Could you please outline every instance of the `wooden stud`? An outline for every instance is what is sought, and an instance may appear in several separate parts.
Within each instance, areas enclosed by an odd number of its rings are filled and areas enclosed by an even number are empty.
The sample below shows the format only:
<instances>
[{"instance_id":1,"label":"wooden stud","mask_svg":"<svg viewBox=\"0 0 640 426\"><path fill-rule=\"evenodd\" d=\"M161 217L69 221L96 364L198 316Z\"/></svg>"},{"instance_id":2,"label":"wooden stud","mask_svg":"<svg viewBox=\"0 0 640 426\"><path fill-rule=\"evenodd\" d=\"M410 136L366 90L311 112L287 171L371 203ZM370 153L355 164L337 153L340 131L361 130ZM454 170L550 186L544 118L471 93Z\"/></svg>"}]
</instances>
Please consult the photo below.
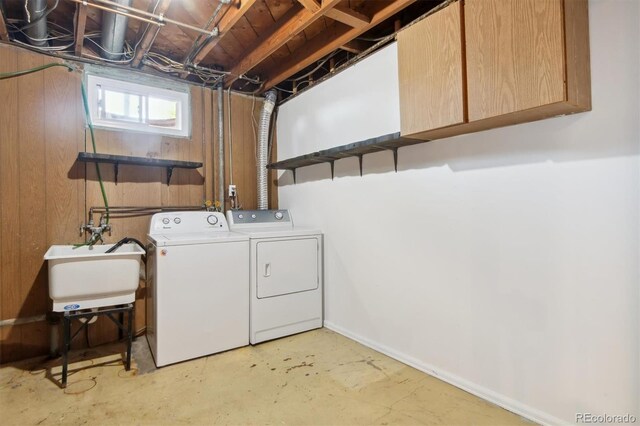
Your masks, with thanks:
<instances>
[{"instance_id":1,"label":"wooden stud","mask_svg":"<svg viewBox=\"0 0 640 426\"><path fill-rule=\"evenodd\" d=\"M276 51L287 43L289 40L319 19L329 10L335 6L341 0L324 0L319 10L315 13L303 8L294 7L276 22L271 32L264 35L252 49L230 70L230 74L225 81L226 87L230 86L233 82L267 58Z\"/></svg>"},{"instance_id":2,"label":"wooden stud","mask_svg":"<svg viewBox=\"0 0 640 426\"><path fill-rule=\"evenodd\" d=\"M156 25L148 24L144 28L141 22L136 39L137 40L141 40L131 64L134 68L139 67L143 59L149 51L154 40L161 27ZM172 0L157 0L157 2L151 4L150 7L151 11L156 11L153 13L162 16L168 9Z\"/></svg>"},{"instance_id":3,"label":"wooden stud","mask_svg":"<svg viewBox=\"0 0 640 426\"><path fill-rule=\"evenodd\" d=\"M367 26L371 20L368 16L345 7L337 6L332 9L327 11L324 15L329 18L350 26L354 28L359 28Z\"/></svg>"},{"instance_id":4,"label":"wooden stud","mask_svg":"<svg viewBox=\"0 0 640 426\"><path fill-rule=\"evenodd\" d=\"M85 32L88 7L81 4L77 4L76 8L74 26L75 24L75 42L74 49L75 55L79 57L82 56L83 44Z\"/></svg>"},{"instance_id":5,"label":"wooden stud","mask_svg":"<svg viewBox=\"0 0 640 426\"><path fill-rule=\"evenodd\" d=\"M219 33L217 37L210 38L198 52L193 59L192 62L195 66L202 61L211 51L226 35L229 31L245 14L256 2L258 0L237 0L232 3L229 9L218 22L217 25ZM189 58L190 52L185 58L186 62Z\"/></svg>"},{"instance_id":6,"label":"wooden stud","mask_svg":"<svg viewBox=\"0 0 640 426\"><path fill-rule=\"evenodd\" d=\"M0 8L0 40L8 42L10 41L5 18L1 6Z\"/></svg>"},{"instance_id":7,"label":"wooden stud","mask_svg":"<svg viewBox=\"0 0 640 426\"><path fill-rule=\"evenodd\" d=\"M374 13L369 24L360 28L332 28L318 35L308 42L304 47L297 50L285 61L278 68L273 71L262 88L267 89L272 87L334 51L378 24L392 16L416 1L417 0L396 0Z\"/></svg>"}]
</instances>

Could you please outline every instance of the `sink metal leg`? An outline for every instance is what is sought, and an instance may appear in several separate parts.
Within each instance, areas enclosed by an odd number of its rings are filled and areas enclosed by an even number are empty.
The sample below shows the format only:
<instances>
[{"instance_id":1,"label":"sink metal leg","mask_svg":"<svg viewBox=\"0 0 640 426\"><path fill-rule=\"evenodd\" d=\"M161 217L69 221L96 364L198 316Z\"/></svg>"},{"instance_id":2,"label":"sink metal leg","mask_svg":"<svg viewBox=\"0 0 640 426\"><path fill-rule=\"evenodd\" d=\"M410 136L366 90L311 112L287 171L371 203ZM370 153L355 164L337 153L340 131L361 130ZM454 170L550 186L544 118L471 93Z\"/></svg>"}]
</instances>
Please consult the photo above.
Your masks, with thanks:
<instances>
[{"instance_id":1,"label":"sink metal leg","mask_svg":"<svg viewBox=\"0 0 640 426\"><path fill-rule=\"evenodd\" d=\"M122 328L119 327L118 330L118 340L121 341L124 337L124 333L122 329ZM120 312L118 316L119 318L120 323L124 324L125 315L124 312Z\"/></svg>"},{"instance_id":2,"label":"sink metal leg","mask_svg":"<svg viewBox=\"0 0 640 426\"><path fill-rule=\"evenodd\" d=\"M70 349L71 341L84 329L88 326L89 322L94 316L105 315L113 321L117 326L122 335L126 334L127 340L127 351L125 365L127 372L130 368L132 355L132 343L134 332L133 332L135 313L135 309L134 304L130 304L98 309L97 311L83 312L64 312L63 317L63 331L62 356L62 372L61 387L65 388L67 384L68 366L68 354ZM71 336L71 321L77 318L85 318L86 320ZM128 319L128 323L124 325L124 317L125 313ZM119 322L113 314L119 314Z\"/></svg>"},{"instance_id":3,"label":"sink metal leg","mask_svg":"<svg viewBox=\"0 0 640 426\"><path fill-rule=\"evenodd\" d=\"M65 312L63 318L63 334L62 357L62 382L61 384L63 388L66 388L67 383L68 365L68 354L70 343L70 323L71 323L68 312Z\"/></svg>"},{"instance_id":4,"label":"sink metal leg","mask_svg":"<svg viewBox=\"0 0 640 426\"><path fill-rule=\"evenodd\" d=\"M131 362L131 358L133 334L134 309L132 307L128 312L128 337L127 346L126 365L125 367L126 371L130 371Z\"/></svg>"}]
</instances>

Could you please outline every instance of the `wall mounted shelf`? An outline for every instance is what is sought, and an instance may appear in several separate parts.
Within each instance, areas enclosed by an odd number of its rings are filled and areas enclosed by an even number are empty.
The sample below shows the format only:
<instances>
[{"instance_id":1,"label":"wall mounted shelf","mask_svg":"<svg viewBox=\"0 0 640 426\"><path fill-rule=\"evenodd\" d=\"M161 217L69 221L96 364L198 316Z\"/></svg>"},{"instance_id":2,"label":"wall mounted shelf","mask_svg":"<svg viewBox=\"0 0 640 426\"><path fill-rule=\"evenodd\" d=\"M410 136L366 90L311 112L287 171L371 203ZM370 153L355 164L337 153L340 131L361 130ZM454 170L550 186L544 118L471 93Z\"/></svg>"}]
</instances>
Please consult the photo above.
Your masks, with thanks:
<instances>
[{"instance_id":1,"label":"wall mounted shelf","mask_svg":"<svg viewBox=\"0 0 640 426\"><path fill-rule=\"evenodd\" d=\"M426 142L423 140L419 140L401 137L399 132L397 132L344 145L288 159L266 165L270 169L290 170L293 174L294 184L296 180L296 169L302 167L323 163L330 163L332 179L334 178L334 162L339 159L350 157L356 157L359 159L360 173L361 177L363 171L362 167L363 155L383 151L392 151L394 156L394 168L397 173L398 148L402 147Z\"/></svg>"},{"instance_id":2,"label":"wall mounted shelf","mask_svg":"<svg viewBox=\"0 0 640 426\"><path fill-rule=\"evenodd\" d=\"M114 164L115 170L115 182L117 186L118 172L118 168L120 164L129 165L135 165L151 167L163 167L167 169L167 185L169 185L174 168L195 169L202 167L204 163L176 160L158 159L143 157L117 155L83 152L79 152L76 160L83 162L105 163Z\"/></svg>"}]
</instances>

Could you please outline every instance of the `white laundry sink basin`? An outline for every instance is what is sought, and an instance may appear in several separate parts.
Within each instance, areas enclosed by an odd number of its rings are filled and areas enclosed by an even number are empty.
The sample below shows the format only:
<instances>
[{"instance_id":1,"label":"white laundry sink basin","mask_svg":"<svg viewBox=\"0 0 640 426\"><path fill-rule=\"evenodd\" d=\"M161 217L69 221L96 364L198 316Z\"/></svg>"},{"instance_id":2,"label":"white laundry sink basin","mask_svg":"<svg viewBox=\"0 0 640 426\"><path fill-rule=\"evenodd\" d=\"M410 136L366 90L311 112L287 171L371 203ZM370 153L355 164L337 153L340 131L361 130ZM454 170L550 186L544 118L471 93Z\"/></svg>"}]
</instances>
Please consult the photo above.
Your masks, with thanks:
<instances>
[{"instance_id":1,"label":"white laundry sink basin","mask_svg":"<svg viewBox=\"0 0 640 426\"><path fill-rule=\"evenodd\" d=\"M48 261L49 281L49 294L53 302L53 310L59 312L130 303L135 300L135 292L139 283L141 257L144 253L143 249L133 244L124 244L113 253L104 253L114 245L102 245L77 247L65 245L55 245L50 247L43 258Z\"/></svg>"}]
</instances>

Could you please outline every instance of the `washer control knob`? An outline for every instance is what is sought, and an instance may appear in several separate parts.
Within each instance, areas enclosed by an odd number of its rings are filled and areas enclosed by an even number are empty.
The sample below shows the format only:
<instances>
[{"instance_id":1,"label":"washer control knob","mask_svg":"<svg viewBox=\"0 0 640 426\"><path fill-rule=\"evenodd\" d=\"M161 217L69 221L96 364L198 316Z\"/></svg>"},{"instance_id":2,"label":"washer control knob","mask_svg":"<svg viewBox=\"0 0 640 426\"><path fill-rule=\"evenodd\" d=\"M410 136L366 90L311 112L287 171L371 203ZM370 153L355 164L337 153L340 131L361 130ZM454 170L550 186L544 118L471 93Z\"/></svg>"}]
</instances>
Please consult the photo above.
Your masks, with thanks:
<instances>
[{"instance_id":1,"label":"washer control knob","mask_svg":"<svg viewBox=\"0 0 640 426\"><path fill-rule=\"evenodd\" d=\"M163 218L162 221L163 224L168 225L170 223L170 219L168 218Z\"/></svg>"},{"instance_id":2,"label":"washer control knob","mask_svg":"<svg viewBox=\"0 0 640 426\"><path fill-rule=\"evenodd\" d=\"M251 217L252 219L256 219L257 215L256 217L256 214L252 214Z\"/></svg>"},{"instance_id":3,"label":"washer control knob","mask_svg":"<svg viewBox=\"0 0 640 426\"><path fill-rule=\"evenodd\" d=\"M283 218L283 213L279 211L278 210L275 214L275 218L278 220L282 220Z\"/></svg>"},{"instance_id":4,"label":"washer control knob","mask_svg":"<svg viewBox=\"0 0 640 426\"><path fill-rule=\"evenodd\" d=\"M243 219L244 217L244 215L243 214L239 214L238 217L239 219Z\"/></svg>"},{"instance_id":5,"label":"washer control knob","mask_svg":"<svg viewBox=\"0 0 640 426\"><path fill-rule=\"evenodd\" d=\"M174 218L174 222L175 224L179 224L181 223L181 219L179 217L175 217L177 218Z\"/></svg>"},{"instance_id":6,"label":"washer control knob","mask_svg":"<svg viewBox=\"0 0 640 426\"><path fill-rule=\"evenodd\" d=\"M218 223L218 218L214 215L210 215L207 217L207 221L210 225L214 225Z\"/></svg>"}]
</instances>

